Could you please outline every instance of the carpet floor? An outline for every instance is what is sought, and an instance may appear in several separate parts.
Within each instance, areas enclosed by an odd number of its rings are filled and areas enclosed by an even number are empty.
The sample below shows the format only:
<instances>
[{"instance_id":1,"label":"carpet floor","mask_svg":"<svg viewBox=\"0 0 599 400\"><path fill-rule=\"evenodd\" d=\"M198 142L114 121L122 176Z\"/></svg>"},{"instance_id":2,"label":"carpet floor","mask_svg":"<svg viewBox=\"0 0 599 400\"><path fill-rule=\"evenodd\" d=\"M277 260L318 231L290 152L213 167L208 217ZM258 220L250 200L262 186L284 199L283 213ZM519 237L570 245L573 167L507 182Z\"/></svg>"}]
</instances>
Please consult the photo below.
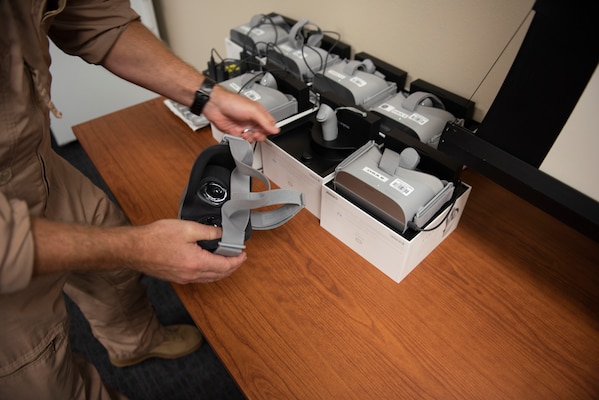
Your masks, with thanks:
<instances>
[{"instance_id":1,"label":"carpet floor","mask_svg":"<svg viewBox=\"0 0 599 400\"><path fill-rule=\"evenodd\" d=\"M81 354L95 365L106 384L117 389L132 400L193 400L200 399L231 400L244 399L243 395L207 341L194 353L176 360L150 359L138 365L124 368L116 368L110 364L106 350L93 336L87 321L76 305L65 294L65 299L71 318L70 338L73 351ZM147 288L148 296L155 309L160 322L165 325L193 322L169 283L150 277L144 277L143 281ZM79 169L114 200L114 198L78 142L74 142L59 147L54 143L55 150Z\"/></svg>"}]
</instances>

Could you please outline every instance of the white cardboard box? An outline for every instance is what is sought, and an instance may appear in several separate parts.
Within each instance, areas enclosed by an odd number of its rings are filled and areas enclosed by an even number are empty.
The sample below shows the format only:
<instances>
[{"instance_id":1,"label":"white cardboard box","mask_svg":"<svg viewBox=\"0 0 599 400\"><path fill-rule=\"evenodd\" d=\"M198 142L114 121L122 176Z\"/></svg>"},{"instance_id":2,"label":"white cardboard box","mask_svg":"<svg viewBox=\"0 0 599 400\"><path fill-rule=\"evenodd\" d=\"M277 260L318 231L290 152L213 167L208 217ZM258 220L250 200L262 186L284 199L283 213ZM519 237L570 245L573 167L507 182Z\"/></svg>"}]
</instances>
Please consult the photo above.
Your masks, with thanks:
<instances>
[{"instance_id":1,"label":"white cardboard box","mask_svg":"<svg viewBox=\"0 0 599 400\"><path fill-rule=\"evenodd\" d=\"M298 113L287 118L280 120L275 124L280 128L297 120L299 120L316 111L317 109L316 107ZM262 142L254 142L253 144L254 154L253 163L252 167L258 170L263 170L262 160L263 162L262 149ZM213 138L220 143L224 136L224 132L220 131L213 123L210 124Z\"/></svg>"},{"instance_id":2,"label":"white cardboard box","mask_svg":"<svg viewBox=\"0 0 599 400\"><path fill-rule=\"evenodd\" d=\"M321 210L321 204L322 186L333 178L334 174L334 170L326 175L322 176L307 167L284 150L270 140L265 140L261 145L263 173L272 181L282 188L292 189L304 193L305 208L318 218L320 218Z\"/></svg>"},{"instance_id":3,"label":"white cardboard box","mask_svg":"<svg viewBox=\"0 0 599 400\"><path fill-rule=\"evenodd\" d=\"M320 225L392 279L398 283L403 279L451 233L457 226L467 202L471 187L464 184L464 192L458 197L446 221L441 224L438 229L426 232L420 232L408 239L380 222L346 199L327 185L322 186L322 199L320 213ZM448 210L446 209L427 225L432 228L442 221Z\"/></svg>"},{"instance_id":4,"label":"white cardboard box","mask_svg":"<svg viewBox=\"0 0 599 400\"><path fill-rule=\"evenodd\" d=\"M262 170L262 162L261 147L261 143L257 142L252 143L254 156L252 167L258 170ZM220 143L224 136L224 132L220 131L214 124L211 124L211 129L212 135L215 140Z\"/></svg>"}]
</instances>

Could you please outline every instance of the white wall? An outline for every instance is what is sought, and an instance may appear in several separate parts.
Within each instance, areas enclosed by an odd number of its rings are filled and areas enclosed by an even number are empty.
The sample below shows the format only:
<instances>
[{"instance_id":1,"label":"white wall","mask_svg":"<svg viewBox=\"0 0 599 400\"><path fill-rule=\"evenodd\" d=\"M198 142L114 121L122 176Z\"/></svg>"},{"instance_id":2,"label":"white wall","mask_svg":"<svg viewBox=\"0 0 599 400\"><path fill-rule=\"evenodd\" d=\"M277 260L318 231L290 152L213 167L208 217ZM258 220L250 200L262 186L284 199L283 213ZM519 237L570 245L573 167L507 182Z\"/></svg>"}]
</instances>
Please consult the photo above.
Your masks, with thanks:
<instances>
[{"instance_id":1,"label":"white wall","mask_svg":"<svg viewBox=\"0 0 599 400\"><path fill-rule=\"evenodd\" d=\"M490 107L514 59L534 15L531 10L535 0L373 0L368 2L352 0L309 0L285 2L273 0L211 2L191 0L154 0L162 35L174 51L197 68L204 70L212 47L225 57L224 38L229 36L229 29L248 22L254 14L274 12L296 19L306 18L317 24L321 29L339 32L343 41L351 45L354 52L365 51L408 72L408 83L414 79L421 78L474 101L476 105L474 118L481 121ZM595 129L589 128L596 126L597 90L586 92L586 107L574 113L541 169L566 183L596 199L599 194L599 185L593 174L586 171L597 171L599 159L593 155L599 151ZM597 88L597 75L592 88Z\"/></svg>"},{"instance_id":2,"label":"white wall","mask_svg":"<svg viewBox=\"0 0 599 400\"><path fill-rule=\"evenodd\" d=\"M597 128L599 120L597 113L599 109L599 69L596 69L587 86L556 141L544 160L539 169L564 182L581 192L598 201L599 201L599 181L596 176L599 170L599 160L597 156L599 149L599 135L597 135Z\"/></svg>"},{"instance_id":3,"label":"white wall","mask_svg":"<svg viewBox=\"0 0 599 400\"><path fill-rule=\"evenodd\" d=\"M224 38L229 36L229 29L248 22L254 14L274 12L296 19L306 18L317 24L321 29L339 32L343 41L351 45L354 52L367 52L408 72L408 81L420 78L467 98L471 98L476 104L475 119L480 120L489 108L512 62L524 36L532 15L531 10L534 0L375 0L368 2L352 0L309 0L286 2L272 0L212 2L189 0L154 0L157 11L162 35L176 53L200 70L205 69L212 47L225 57ZM527 21L480 88L479 86L520 25L525 20Z\"/></svg>"},{"instance_id":4,"label":"white wall","mask_svg":"<svg viewBox=\"0 0 599 400\"><path fill-rule=\"evenodd\" d=\"M54 104L62 113L62 118L57 118L51 114L51 129L58 145L64 145L76 140L72 126L129 106L145 101L158 96L157 94L128 82L112 74L100 66L89 64L77 57L71 56L63 52L51 42L50 47L52 62L50 70L53 77L51 93ZM141 15L142 22L158 36L160 36L154 11L152 0L131 0L132 7Z\"/></svg>"}]
</instances>

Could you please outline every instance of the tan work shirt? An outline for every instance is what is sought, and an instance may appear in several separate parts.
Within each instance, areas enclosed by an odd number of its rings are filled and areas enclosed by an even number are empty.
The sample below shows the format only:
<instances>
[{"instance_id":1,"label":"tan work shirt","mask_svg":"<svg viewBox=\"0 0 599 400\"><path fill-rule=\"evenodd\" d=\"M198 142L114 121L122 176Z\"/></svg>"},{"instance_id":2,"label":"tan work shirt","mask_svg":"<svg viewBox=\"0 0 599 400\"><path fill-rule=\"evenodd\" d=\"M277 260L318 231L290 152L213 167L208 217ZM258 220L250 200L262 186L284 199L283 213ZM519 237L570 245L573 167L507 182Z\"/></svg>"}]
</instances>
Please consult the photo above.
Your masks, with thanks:
<instances>
[{"instance_id":1,"label":"tan work shirt","mask_svg":"<svg viewBox=\"0 0 599 400\"><path fill-rule=\"evenodd\" d=\"M51 77L49 71L50 61L48 35L64 52L81 57L89 63L100 64L126 25L139 17L131 8L127 0L59 0L52 1L37 0L1 0L0 5L0 294L15 292L28 286L31 282L33 265L33 239L30 226L30 216L39 216L53 218L61 218L48 210L47 200L51 186L48 181L48 172L52 167L49 112L56 112L50 98Z\"/></svg>"}]
</instances>

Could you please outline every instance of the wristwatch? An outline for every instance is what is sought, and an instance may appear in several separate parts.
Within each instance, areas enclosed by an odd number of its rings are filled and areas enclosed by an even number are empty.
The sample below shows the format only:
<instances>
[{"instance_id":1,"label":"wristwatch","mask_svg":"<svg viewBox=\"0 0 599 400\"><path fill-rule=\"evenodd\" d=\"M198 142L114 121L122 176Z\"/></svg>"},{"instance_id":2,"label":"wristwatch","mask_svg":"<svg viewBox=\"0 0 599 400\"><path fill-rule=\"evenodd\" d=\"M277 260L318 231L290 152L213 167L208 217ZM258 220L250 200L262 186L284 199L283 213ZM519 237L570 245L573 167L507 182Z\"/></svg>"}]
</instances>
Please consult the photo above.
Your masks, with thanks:
<instances>
[{"instance_id":1,"label":"wristwatch","mask_svg":"<svg viewBox=\"0 0 599 400\"><path fill-rule=\"evenodd\" d=\"M191 112L197 115L201 115L204 107L209 100L214 87L216 83L215 81L207 77L205 77L199 89L196 91L194 100L192 104L189 108Z\"/></svg>"}]
</instances>

